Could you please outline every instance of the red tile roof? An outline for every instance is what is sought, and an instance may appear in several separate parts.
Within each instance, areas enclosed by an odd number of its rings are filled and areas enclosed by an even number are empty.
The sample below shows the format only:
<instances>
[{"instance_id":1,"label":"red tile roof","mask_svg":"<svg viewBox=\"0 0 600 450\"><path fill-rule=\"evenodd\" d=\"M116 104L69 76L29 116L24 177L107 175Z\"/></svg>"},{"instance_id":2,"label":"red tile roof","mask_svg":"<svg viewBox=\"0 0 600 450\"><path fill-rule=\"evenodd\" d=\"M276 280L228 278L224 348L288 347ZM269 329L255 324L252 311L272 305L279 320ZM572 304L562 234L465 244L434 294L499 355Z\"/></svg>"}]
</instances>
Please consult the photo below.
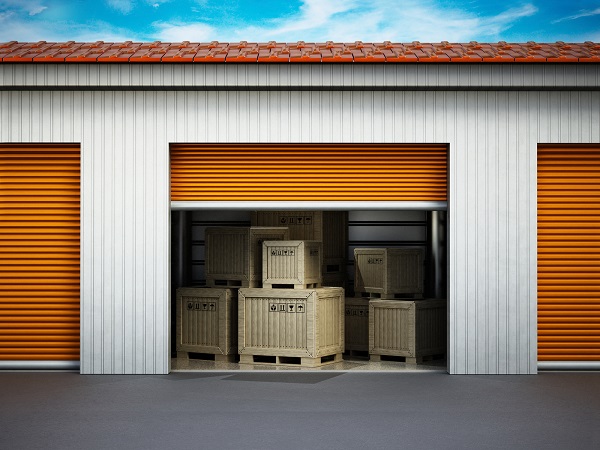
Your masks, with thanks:
<instances>
[{"instance_id":1,"label":"red tile roof","mask_svg":"<svg viewBox=\"0 0 600 450\"><path fill-rule=\"evenodd\" d=\"M12 63L25 62L65 62L69 63L84 62L119 63L150 62L182 63L203 62L263 63L296 62L308 63L319 62L323 63L330 62L338 63L353 62L375 63L384 62L406 63L415 62L462 62L479 63L492 62L544 62L563 63L600 62L600 43L589 42L581 43L534 43L507 43L502 41L497 43L450 43L444 41L440 43L394 43L387 41L380 43L335 43L330 41L323 43L306 43L302 41L291 43L253 43L244 41L237 43L224 43L215 41L208 43L193 43L186 41L179 43L135 43L130 41L119 43L96 42L92 43L79 43L72 41L61 43L40 42L30 43L13 41L0 44L0 62Z\"/></svg>"}]
</instances>

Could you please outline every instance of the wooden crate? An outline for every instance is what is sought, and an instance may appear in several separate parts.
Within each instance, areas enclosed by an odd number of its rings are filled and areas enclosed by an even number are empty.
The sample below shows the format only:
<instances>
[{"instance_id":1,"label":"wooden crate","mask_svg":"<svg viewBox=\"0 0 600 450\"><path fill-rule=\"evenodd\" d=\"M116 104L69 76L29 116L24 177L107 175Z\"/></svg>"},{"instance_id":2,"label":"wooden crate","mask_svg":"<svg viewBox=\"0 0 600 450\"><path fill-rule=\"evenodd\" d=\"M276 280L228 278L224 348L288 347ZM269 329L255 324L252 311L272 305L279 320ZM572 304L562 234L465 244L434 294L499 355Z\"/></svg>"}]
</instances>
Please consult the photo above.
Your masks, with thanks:
<instances>
[{"instance_id":1,"label":"wooden crate","mask_svg":"<svg viewBox=\"0 0 600 450\"><path fill-rule=\"evenodd\" d=\"M372 360L380 360L380 356L384 355L405 357L405 361L409 363L421 363L424 357L446 354L446 333L447 323L446 306L448 302L444 299L422 299L420 300L369 300L369 352Z\"/></svg>"},{"instance_id":2,"label":"wooden crate","mask_svg":"<svg viewBox=\"0 0 600 450\"><path fill-rule=\"evenodd\" d=\"M319 287L321 283L321 276L322 244L318 241L263 241L263 270L262 283L264 288L290 288L301 289Z\"/></svg>"},{"instance_id":3,"label":"wooden crate","mask_svg":"<svg viewBox=\"0 0 600 450\"><path fill-rule=\"evenodd\" d=\"M356 248L354 252L355 266L355 276L354 287L355 295L386 299L412 296L416 298L422 298L424 287L423 269L424 261L424 250L419 248L408 248L404 249L390 248Z\"/></svg>"},{"instance_id":4,"label":"wooden crate","mask_svg":"<svg viewBox=\"0 0 600 450\"><path fill-rule=\"evenodd\" d=\"M237 315L238 311L237 298L237 289L217 288L179 288L176 292L176 349L179 357L187 358L190 353L216 354L215 360L230 360L237 355ZM228 356L228 358L219 358L219 356Z\"/></svg>"},{"instance_id":5,"label":"wooden crate","mask_svg":"<svg viewBox=\"0 0 600 450\"><path fill-rule=\"evenodd\" d=\"M365 298L345 298L345 350L348 352L368 352L369 348L369 299Z\"/></svg>"},{"instance_id":6,"label":"wooden crate","mask_svg":"<svg viewBox=\"0 0 600 450\"><path fill-rule=\"evenodd\" d=\"M284 227L208 227L205 232L206 252L205 261L206 285L212 287L262 287L262 241L288 240L289 230Z\"/></svg>"},{"instance_id":7,"label":"wooden crate","mask_svg":"<svg viewBox=\"0 0 600 450\"><path fill-rule=\"evenodd\" d=\"M289 240L314 240L323 242L323 261L322 274L329 274L341 273L346 279L346 265L348 241L348 213L344 211L258 211L252 213L251 220L252 225L261 226L285 226L289 228Z\"/></svg>"},{"instance_id":8,"label":"wooden crate","mask_svg":"<svg viewBox=\"0 0 600 450\"><path fill-rule=\"evenodd\" d=\"M238 315L238 335L240 364L267 362L272 358L274 363L286 363L285 358L300 358L300 366L318 366L324 363L339 361L344 350L344 290L340 288L322 288L301 290L279 289L257 289L243 288L239 290Z\"/></svg>"}]
</instances>

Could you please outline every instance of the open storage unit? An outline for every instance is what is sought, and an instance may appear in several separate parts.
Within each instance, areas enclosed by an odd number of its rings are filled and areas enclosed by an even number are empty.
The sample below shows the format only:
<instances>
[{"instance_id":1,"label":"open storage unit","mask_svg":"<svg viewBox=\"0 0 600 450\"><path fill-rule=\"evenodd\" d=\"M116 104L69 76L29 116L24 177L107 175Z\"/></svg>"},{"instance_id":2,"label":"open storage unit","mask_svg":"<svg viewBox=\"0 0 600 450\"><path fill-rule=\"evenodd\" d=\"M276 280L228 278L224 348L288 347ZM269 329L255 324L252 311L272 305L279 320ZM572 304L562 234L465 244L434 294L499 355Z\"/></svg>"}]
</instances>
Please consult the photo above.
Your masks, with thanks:
<instances>
[{"instance_id":1,"label":"open storage unit","mask_svg":"<svg viewBox=\"0 0 600 450\"><path fill-rule=\"evenodd\" d=\"M355 265L354 260L355 248L389 248L394 250L409 249L422 255L420 271L424 280L422 284L424 297L446 298L447 269L446 254L446 213L438 211L414 211L346 211L348 243L344 263L345 272L344 293L340 311L342 326L338 331L345 337L343 348L331 353L327 368L331 370L363 370L379 369L382 363L369 361L369 299L354 292ZM213 230L217 227L227 228L232 227L246 228L253 225L252 211L237 210L172 211L173 282L196 287L206 286L206 230ZM269 368L275 369L287 364L288 368L310 367L321 355L299 355L298 349L291 349L281 357L270 358L269 345L263 349L246 350L247 356L240 355L239 369L262 370ZM172 359L172 367L176 370L218 369L233 370L231 365L220 365L202 355L189 352L190 359ZM425 366L446 369L443 357L420 365L402 364L403 358L385 362L385 370L406 370L410 366L417 371ZM275 289L282 292L281 299L306 290L290 289ZM446 335L446 320L437 329L436 336ZM286 313L284 318L288 320L308 317L297 313L293 315ZM267 311L265 316L257 316L252 320L269 319L276 315ZM256 297L262 289L242 289ZM275 338L276 332L267 333L266 338ZM342 363L336 354L344 352ZM438 349L434 356L441 356ZM267 307L271 304L265 299ZM174 350L171 356L177 356Z\"/></svg>"}]
</instances>

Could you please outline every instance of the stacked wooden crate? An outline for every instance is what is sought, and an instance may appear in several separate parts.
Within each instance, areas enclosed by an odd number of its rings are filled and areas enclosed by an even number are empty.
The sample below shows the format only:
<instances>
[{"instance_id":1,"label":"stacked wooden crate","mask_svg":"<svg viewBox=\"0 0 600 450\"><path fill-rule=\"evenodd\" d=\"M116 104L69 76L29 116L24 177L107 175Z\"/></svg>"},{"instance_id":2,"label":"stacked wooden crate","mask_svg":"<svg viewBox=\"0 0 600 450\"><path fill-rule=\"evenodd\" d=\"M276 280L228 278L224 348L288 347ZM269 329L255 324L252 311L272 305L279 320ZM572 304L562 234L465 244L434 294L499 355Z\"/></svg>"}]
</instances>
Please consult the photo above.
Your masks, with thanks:
<instances>
[{"instance_id":1,"label":"stacked wooden crate","mask_svg":"<svg viewBox=\"0 0 600 450\"><path fill-rule=\"evenodd\" d=\"M205 232L206 252L206 285L213 287L260 287L262 283L263 241L288 240L290 231L285 227L208 227Z\"/></svg>"},{"instance_id":2,"label":"stacked wooden crate","mask_svg":"<svg viewBox=\"0 0 600 450\"><path fill-rule=\"evenodd\" d=\"M403 358L406 363L421 363L426 358L443 355L446 351L446 300L436 299L423 299L424 285L423 269L425 252L419 248L356 248L354 252L355 260L355 294L369 301L368 328L369 332L368 349L371 361L379 361L383 356Z\"/></svg>"},{"instance_id":3,"label":"stacked wooden crate","mask_svg":"<svg viewBox=\"0 0 600 450\"><path fill-rule=\"evenodd\" d=\"M347 277L346 267L348 243L348 213L344 211L258 211L252 213L251 221L253 226L285 226L289 228L289 240L310 240L321 241L323 245L323 253L321 270L322 276L322 286L346 287Z\"/></svg>"},{"instance_id":4,"label":"stacked wooden crate","mask_svg":"<svg viewBox=\"0 0 600 450\"><path fill-rule=\"evenodd\" d=\"M424 262L424 250L420 248L358 248L354 249L355 269L354 291L357 296L386 299L401 298L422 298L424 290L423 266Z\"/></svg>"},{"instance_id":5,"label":"stacked wooden crate","mask_svg":"<svg viewBox=\"0 0 600 450\"><path fill-rule=\"evenodd\" d=\"M320 241L292 240L288 241L263 241L263 288L240 288L239 293L239 332L238 336L240 364L266 364L295 365L301 367L315 367L341 360L344 349L344 323L343 319L344 289L340 287L320 287L321 277L322 245Z\"/></svg>"},{"instance_id":6,"label":"stacked wooden crate","mask_svg":"<svg viewBox=\"0 0 600 450\"><path fill-rule=\"evenodd\" d=\"M264 288L292 288L299 289L320 287L322 279L321 275L322 245L320 241L288 240L284 241L264 241L262 252L262 283Z\"/></svg>"},{"instance_id":7,"label":"stacked wooden crate","mask_svg":"<svg viewBox=\"0 0 600 450\"><path fill-rule=\"evenodd\" d=\"M206 281L208 288L181 288L177 290L176 311L176 349L179 357L188 358L191 353L213 355L215 361L232 361L237 358L238 296L237 286L261 286L262 274L262 255L263 241L268 240L272 241L287 239L289 231L284 227L208 227L205 232L206 252Z\"/></svg>"}]
</instances>

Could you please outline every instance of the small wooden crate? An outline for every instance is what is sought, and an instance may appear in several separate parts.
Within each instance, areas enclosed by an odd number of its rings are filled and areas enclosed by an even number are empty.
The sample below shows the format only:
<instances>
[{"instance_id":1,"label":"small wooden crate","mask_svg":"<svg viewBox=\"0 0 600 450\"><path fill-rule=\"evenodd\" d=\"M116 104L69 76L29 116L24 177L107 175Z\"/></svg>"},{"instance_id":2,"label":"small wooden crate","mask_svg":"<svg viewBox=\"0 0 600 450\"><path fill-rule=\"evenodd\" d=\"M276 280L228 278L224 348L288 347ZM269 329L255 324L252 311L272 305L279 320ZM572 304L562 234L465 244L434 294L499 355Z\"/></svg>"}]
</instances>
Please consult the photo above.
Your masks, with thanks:
<instances>
[{"instance_id":1,"label":"small wooden crate","mask_svg":"<svg viewBox=\"0 0 600 450\"><path fill-rule=\"evenodd\" d=\"M344 211L260 211L252 213L251 224L257 226L284 226L289 228L289 240L314 240L323 242L323 261L322 274L340 274L346 279L346 269L348 238L348 213Z\"/></svg>"},{"instance_id":2,"label":"small wooden crate","mask_svg":"<svg viewBox=\"0 0 600 450\"><path fill-rule=\"evenodd\" d=\"M369 348L369 299L365 298L345 298L345 350L348 352L368 352Z\"/></svg>"},{"instance_id":3,"label":"small wooden crate","mask_svg":"<svg viewBox=\"0 0 600 450\"><path fill-rule=\"evenodd\" d=\"M415 298L422 298L424 286L423 276L424 250L419 248L400 249L390 248L356 248L354 252L355 264L355 277L354 288L356 296L365 296L373 298L391 299L411 295Z\"/></svg>"},{"instance_id":4,"label":"small wooden crate","mask_svg":"<svg viewBox=\"0 0 600 450\"><path fill-rule=\"evenodd\" d=\"M206 252L206 285L212 287L262 287L262 245L263 241L287 240L289 232L286 227L208 227L205 232Z\"/></svg>"},{"instance_id":5,"label":"small wooden crate","mask_svg":"<svg viewBox=\"0 0 600 450\"><path fill-rule=\"evenodd\" d=\"M319 287L321 283L321 267L322 247L321 242L315 241L263 241L263 270L262 283L264 288L287 288L302 289Z\"/></svg>"},{"instance_id":6,"label":"small wooden crate","mask_svg":"<svg viewBox=\"0 0 600 450\"><path fill-rule=\"evenodd\" d=\"M324 288L300 290L280 289L251 289L243 288L239 290L238 315L238 335L240 364L268 362L271 357L274 363L286 363L286 358L299 358L299 363L303 366L318 366L328 362L339 361L344 350L344 290L340 288Z\"/></svg>"},{"instance_id":7,"label":"small wooden crate","mask_svg":"<svg viewBox=\"0 0 600 450\"><path fill-rule=\"evenodd\" d=\"M423 299L419 300L369 300L369 352L372 360L380 360L381 355L397 356L404 357L407 363L421 363L425 357L437 355L444 355L446 351L446 330L447 326L446 305L446 299Z\"/></svg>"},{"instance_id":8,"label":"small wooden crate","mask_svg":"<svg viewBox=\"0 0 600 450\"><path fill-rule=\"evenodd\" d=\"M237 353L237 289L211 288L179 288L176 292L176 349L179 357L188 357L190 353L216 354L215 360L231 360ZM223 355L229 358L218 358Z\"/></svg>"}]
</instances>

